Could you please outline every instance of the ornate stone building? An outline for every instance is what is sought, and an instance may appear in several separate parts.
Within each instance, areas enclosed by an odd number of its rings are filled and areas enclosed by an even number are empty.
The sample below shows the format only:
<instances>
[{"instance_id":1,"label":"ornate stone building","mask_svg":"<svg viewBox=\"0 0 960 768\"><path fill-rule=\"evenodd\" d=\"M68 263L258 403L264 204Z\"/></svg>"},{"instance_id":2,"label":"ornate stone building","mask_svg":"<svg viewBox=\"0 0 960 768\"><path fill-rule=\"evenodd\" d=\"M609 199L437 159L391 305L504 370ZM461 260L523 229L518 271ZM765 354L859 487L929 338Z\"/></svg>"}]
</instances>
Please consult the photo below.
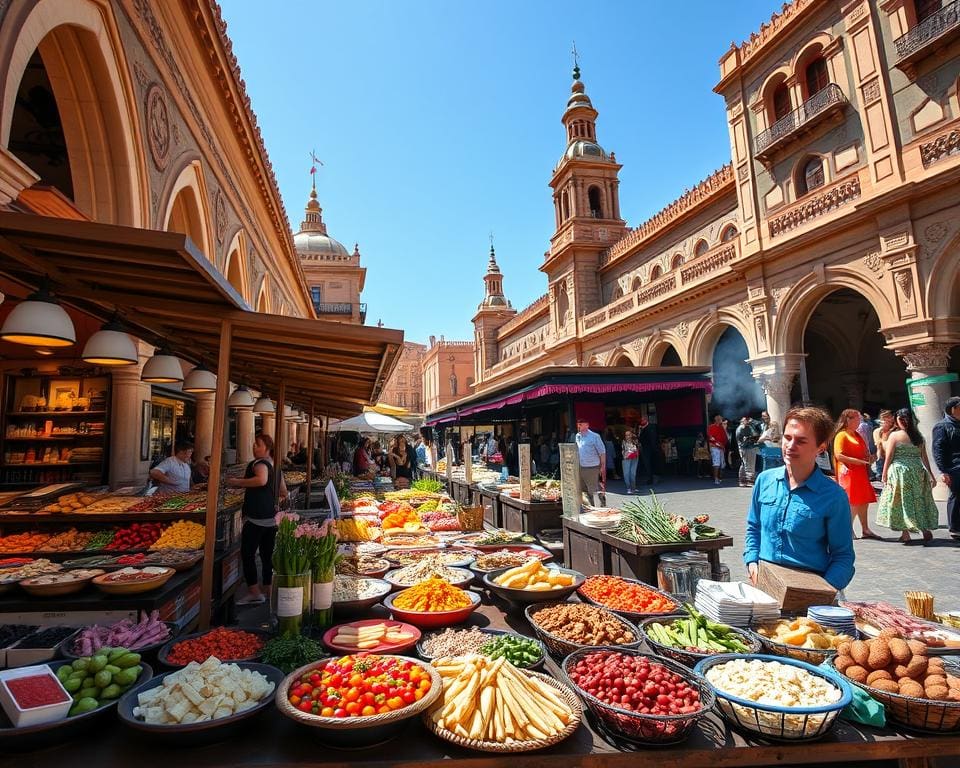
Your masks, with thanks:
<instances>
[{"instance_id":1,"label":"ornate stone building","mask_svg":"<svg viewBox=\"0 0 960 768\"><path fill-rule=\"evenodd\" d=\"M712 366L715 388L721 383L719 354L731 341L750 365L739 388L762 387L766 408L779 420L793 401L810 398L837 412L844 407L899 407L909 400L905 379L925 380L912 389L921 430L929 434L952 384L928 378L960 370L960 37L960 21L952 4L919 0L794 0L745 42L731 47L721 58L717 93L724 97L731 144L731 161L638 227L628 228L619 214L617 160L599 144L594 108L577 71L563 118L567 144L551 180L557 227L540 269L547 277L547 293L517 314L498 290L503 278L493 260L485 278L487 297L475 316L477 394L463 405L504 392L535 369L556 366Z\"/></svg>"},{"instance_id":2,"label":"ornate stone building","mask_svg":"<svg viewBox=\"0 0 960 768\"><path fill-rule=\"evenodd\" d=\"M294 236L294 244L309 288L314 310L319 318L363 325L366 317L366 305L359 300L364 286L366 269L360 266L360 248L356 243L352 254L339 242L328 234L314 185L305 209L305 216L299 230Z\"/></svg>"},{"instance_id":3,"label":"ornate stone building","mask_svg":"<svg viewBox=\"0 0 960 768\"><path fill-rule=\"evenodd\" d=\"M404 342L404 346L397 364L384 386L379 403L405 408L413 413L420 414L424 413L424 360L427 353L426 345L413 342Z\"/></svg>"},{"instance_id":4,"label":"ornate stone building","mask_svg":"<svg viewBox=\"0 0 960 768\"><path fill-rule=\"evenodd\" d=\"M431 336L429 346L423 360L423 400L425 413L435 411L468 394L472 391L475 381L474 344L469 341L446 341L442 335L439 340Z\"/></svg>"}]
</instances>

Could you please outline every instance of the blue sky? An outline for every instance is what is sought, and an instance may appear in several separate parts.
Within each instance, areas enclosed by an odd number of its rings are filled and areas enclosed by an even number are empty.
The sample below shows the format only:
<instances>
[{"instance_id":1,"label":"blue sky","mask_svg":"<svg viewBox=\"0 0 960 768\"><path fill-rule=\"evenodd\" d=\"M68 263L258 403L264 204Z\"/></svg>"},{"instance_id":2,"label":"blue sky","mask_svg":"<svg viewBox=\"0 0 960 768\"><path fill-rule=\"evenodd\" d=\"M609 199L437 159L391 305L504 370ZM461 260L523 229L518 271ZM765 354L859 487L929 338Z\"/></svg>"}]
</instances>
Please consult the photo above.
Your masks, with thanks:
<instances>
[{"instance_id":1,"label":"blue sky","mask_svg":"<svg viewBox=\"0 0 960 768\"><path fill-rule=\"evenodd\" d=\"M734 40L743 40L782 5L782 0L568 2L564 0L494 0L487 2L357 0L335 3L286 0L266 6L249 0L220 0L224 15L294 230L298 228L309 190L310 151L315 149L324 164L318 176L318 192L329 233L350 248L358 241L368 273L362 300L368 304L367 323L403 329L408 340L425 342L430 334L453 339L472 339L470 320L481 298L491 230L508 297L519 310L546 291L546 278L538 269L555 226L549 177L566 144L560 117L569 94L572 40L581 54L582 79L598 112L597 140L621 162L621 214L634 227L730 159L722 99L711 91L718 79L718 59Z\"/></svg>"}]
</instances>

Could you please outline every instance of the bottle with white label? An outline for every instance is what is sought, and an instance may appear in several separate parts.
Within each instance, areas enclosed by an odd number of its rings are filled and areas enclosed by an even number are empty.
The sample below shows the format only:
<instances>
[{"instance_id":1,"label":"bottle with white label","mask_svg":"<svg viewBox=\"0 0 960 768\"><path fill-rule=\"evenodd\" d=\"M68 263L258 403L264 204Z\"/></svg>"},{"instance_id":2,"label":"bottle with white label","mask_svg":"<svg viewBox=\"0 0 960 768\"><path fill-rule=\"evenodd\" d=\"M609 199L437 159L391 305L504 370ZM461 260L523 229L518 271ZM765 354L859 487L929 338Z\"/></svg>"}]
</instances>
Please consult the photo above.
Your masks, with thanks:
<instances>
[{"instance_id":1,"label":"bottle with white label","mask_svg":"<svg viewBox=\"0 0 960 768\"><path fill-rule=\"evenodd\" d=\"M299 634L302 628L304 616L309 612L311 604L311 586L312 582L311 573L308 571L302 574L274 574L272 585L272 598L271 602L272 610L277 622L280 635Z\"/></svg>"}]
</instances>

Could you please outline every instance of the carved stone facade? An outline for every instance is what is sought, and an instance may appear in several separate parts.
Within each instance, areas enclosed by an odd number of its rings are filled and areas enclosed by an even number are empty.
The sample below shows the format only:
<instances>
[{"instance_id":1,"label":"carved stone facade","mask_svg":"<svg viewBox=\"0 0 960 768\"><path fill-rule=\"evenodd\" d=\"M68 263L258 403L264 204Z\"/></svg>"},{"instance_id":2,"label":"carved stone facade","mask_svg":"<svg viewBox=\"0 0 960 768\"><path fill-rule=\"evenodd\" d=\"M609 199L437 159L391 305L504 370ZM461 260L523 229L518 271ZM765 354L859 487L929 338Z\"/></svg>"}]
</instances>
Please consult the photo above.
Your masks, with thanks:
<instances>
[{"instance_id":1,"label":"carved stone facade","mask_svg":"<svg viewBox=\"0 0 960 768\"><path fill-rule=\"evenodd\" d=\"M427 352L427 345L411 342L405 342L398 362L383 388L379 403L404 408L414 413L424 413L424 362Z\"/></svg>"}]
</instances>

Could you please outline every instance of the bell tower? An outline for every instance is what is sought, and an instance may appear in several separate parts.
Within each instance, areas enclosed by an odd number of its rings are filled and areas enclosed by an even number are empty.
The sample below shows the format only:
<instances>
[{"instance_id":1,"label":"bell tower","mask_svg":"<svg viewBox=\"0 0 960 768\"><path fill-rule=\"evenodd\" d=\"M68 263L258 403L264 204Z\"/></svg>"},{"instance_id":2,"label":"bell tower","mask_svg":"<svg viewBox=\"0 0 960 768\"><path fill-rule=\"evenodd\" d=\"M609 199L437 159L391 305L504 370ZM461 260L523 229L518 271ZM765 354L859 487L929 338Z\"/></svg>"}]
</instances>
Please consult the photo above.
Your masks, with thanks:
<instances>
[{"instance_id":1,"label":"bell tower","mask_svg":"<svg viewBox=\"0 0 960 768\"><path fill-rule=\"evenodd\" d=\"M497 339L497 331L517 313L503 293L503 276L496 260L495 252L491 236L491 242L487 270L484 276L485 294L473 319L475 330L475 377L478 384L488 377L490 368L499 361L499 347Z\"/></svg>"}]
</instances>

